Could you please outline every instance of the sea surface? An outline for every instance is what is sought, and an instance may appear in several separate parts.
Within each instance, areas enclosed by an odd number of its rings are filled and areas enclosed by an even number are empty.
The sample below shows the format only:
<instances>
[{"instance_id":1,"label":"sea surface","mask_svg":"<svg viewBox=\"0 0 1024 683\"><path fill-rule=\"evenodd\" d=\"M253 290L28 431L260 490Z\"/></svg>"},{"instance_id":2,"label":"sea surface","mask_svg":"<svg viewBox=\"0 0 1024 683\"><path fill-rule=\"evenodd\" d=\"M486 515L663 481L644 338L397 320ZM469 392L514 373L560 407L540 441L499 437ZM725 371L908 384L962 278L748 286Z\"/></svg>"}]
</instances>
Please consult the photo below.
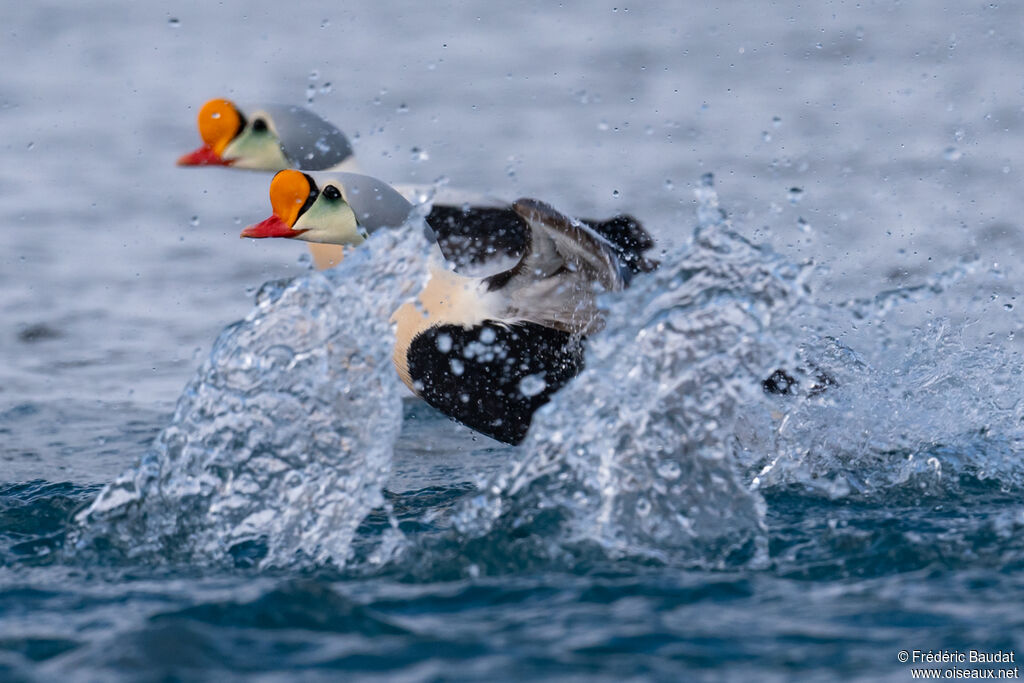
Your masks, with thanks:
<instances>
[{"instance_id":1,"label":"sea surface","mask_svg":"<svg viewBox=\"0 0 1024 683\"><path fill-rule=\"evenodd\" d=\"M1024 361L1021 356L1024 135L1024 7L1016 3L853 2L663 3L254 2L0 3L0 510L0 681L628 680L912 680L900 651L1024 653ZM305 104L347 131L364 170L386 180L545 200L573 215L635 214L658 239L659 271L602 300L609 324L589 341L586 370L538 414L525 444L511 448L470 432L409 396L391 369L389 314L423 282L427 246L415 225L378 234L331 272L313 272L302 244L237 239L241 228L268 215L267 174L175 167L175 158L197 146L196 109L211 98ZM761 382L782 367L797 381L788 395L766 395Z\"/></svg>"}]
</instances>

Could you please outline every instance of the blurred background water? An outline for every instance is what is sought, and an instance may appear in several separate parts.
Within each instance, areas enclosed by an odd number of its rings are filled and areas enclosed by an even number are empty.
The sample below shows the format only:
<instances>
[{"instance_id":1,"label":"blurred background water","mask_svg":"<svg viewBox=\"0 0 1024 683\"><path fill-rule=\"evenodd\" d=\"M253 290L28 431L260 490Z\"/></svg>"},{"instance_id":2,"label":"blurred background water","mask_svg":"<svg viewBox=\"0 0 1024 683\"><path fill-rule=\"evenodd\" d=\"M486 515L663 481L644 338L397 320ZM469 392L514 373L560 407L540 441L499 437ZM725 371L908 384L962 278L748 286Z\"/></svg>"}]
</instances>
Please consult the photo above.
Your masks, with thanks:
<instances>
[{"instance_id":1,"label":"blurred background water","mask_svg":"<svg viewBox=\"0 0 1024 683\"><path fill-rule=\"evenodd\" d=\"M937 6L923 1L728 4L506 3L46 3L0 5L0 127L5 160L0 176L0 670L10 679L317 678L347 673L409 679L512 678L906 679L898 649L1020 649L1021 490L1018 290L1024 156L1023 9L1009 2ZM358 434L360 462L338 483L359 504L337 509L346 533L268 536L228 518L222 494L246 448L215 443L217 407L235 350L265 360L275 347L242 326L215 338L234 320L278 321L326 308L316 332L330 339L360 307L350 279L310 276L301 245L237 239L241 227L267 215L267 175L174 167L176 156L198 145L194 115L203 102L218 95L245 102L304 103L347 131L365 170L388 181L442 183L507 197L535 196L578 215L633 213L658 237L668 269L622 302L572 400L556 401L522 449L502 448L405 399L405 422ZM779 360L825 367L841 381L829 397L772 404L752 380ZM322 393L353 378L280 386L272 357L243 408L264 411L268 387L305 409L345 398ZM107 517L69 519L114 479L135 485L127 499L108 498ZM390 270L369 262L355 270L398 297L417 266ZM401 399L385 387L357 407L386 418ZM416 261L408 241L374 248L379 260ZM371 369L383 331L356 323ZM702 176L709 172L730 223L722 225ZM271 497L261 489L243 495L244 510ZM281 564L266 560L296 550L306 558ZM311 469L297 469L301 491L316 478ZM618 386L624 397L616 406L602 402ZM213 455L232 463L210 476ZM342 555L321 551L344 536ZM180 494L197 480L213 488ZM699 266L708 280L686 280Z\"/></svg>"}]
</instances>

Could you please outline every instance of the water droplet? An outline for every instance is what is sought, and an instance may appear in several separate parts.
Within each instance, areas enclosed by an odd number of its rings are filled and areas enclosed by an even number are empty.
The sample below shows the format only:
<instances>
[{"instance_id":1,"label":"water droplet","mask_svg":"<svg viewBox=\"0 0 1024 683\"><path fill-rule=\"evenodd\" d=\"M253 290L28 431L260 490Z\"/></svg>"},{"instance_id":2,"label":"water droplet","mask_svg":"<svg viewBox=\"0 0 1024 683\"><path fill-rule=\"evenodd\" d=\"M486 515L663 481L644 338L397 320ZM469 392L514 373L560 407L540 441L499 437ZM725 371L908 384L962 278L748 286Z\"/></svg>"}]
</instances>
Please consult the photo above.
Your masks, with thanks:
<instances>
[{"instance_id":1,"label":"water droplet","mask_svg":"<svg viewBox=\"0 0 1024 683\"><path fill-rule=\"evenodd\" d=\"M769 142L773 139L772 138L771 134L767 131L762 131L762 140L765 142Z\"/></svg>"},{"instance_id":2,"label":"water droplet","mask_svg":"<svg viewBox=\"0 0 1024 683\"><path fill-rule=\"evenodd\" d=\"M489 344L493 343L496 339L496 332L491 327L486 327L481 330L479 337L479 341L485 344Z\"/></svg>"},{"instance_id":3,"label":"water droplet","mask_svg":"<svg viewBox=\"0 0 1024 683\"><path fill-rule=\"evenodd\" d=\"M422 149L418 147L413 147L410 149L412 161L416 162L420 162L425 161L429 159L429 153Z\"/></svg>"},{"instance_id":4,"label":"water droplet","mask_svg":"<svg viewBox=\"0 0 1024 683\"><path fill-rule=\"evenodd\" d=\"M535 373L522 378L519 384L519 390L522 395L528 397L536 396L545 390L547 386L543 373Z\"/></svg>"},{"instance_id":5,"label":"water droplet","mask_svg":"<svg viewBox=\"0 0 1024 683\"><path fill-rule=\"evenodd\" d=\"M410 110L406 103L402 103L396 108L396 113L403 114L408 113Z\"/></svg>"},{"instance_id":6,"label":"water droplet","mask_svg":"<svg viewBox=\"0 0 1024 683\"><path fill-rule=\"evenodd\" d=\"M211 118L216 120L221 118L221 113L219 112L214 112L211 114Z\"/></svg>"},{"instance_id":7,"label":"water droplet","mask_svg":"<svg viewBox=\"0 0 1024 683\"><path fill-rule=\"evenodd\" d=\"M778 128L781 124L781 117L775 115L772 119L772 123L774 127Z\"/></svg>"},{"instance_id":8,"label":"water droplet","mask_svg":"<svg viewBox=\"0 0 1024 683\"><path fill-rule=\"evenodd\" d=\"M943 153L943 157L948 161L958 161L962 157L962 153L956 148L951 146L945 149Z\"/></svg>"},{"instance_id":9,"label":"water droplet","mask_svg":"<svg viewBox=\"0 0 1024 683\"><path fill-rule=\"evenodd\" d=\"M465 368L463 362L457 358L451 358L450 361L450 366L452 373L456 376L460 376L464 374Z\"/></svg>"},{"instance_id":10,"label":"water droplet","mask_svg":"<svg viewBox=\"0 0 1024 683\"><path fill-rule=\"evenodd\" d=\"M309 76L309 80L315 80L319 78L319 74L318 70L313 70L311 71Z\"/></svg>"},{"instance_id":11,"label":"water droplet","mask_svg":"<svg viewBox=\"0 0 1024 683\"><path fill-rule=\"evenodd\" d=\"M705 187L713 187L714 183L714 173L708 172L702 175L700 179L701 185Z\"/></svg>"},{"instance_id":12,"label":"water droplet","mask_svg":"<svg viewBox=\"0 0 1024 683\"><path fill-rule=\"evenodd\" d=\"M790 203L794 205L798 203L802 200L803 196L803 192L802 188L796 187L791 187L787 194L787 198Z\"/></svg>"},{"instance_id":13,"label":"water droplet","mask_svg":"<svg viewBox=\"0 0 1024 683\"><path fill-rule=\"evenodd\" d=\"M438 350L442 353L447 353L451 350L453 341L450 335L446 334L439 334L435 342Z\"/></svg>"},{"instance_id":14,"label":"water droplet","mask_svg":"<svg viewBox=\"0 0 1024 683\"><path fill-rule=\"evenodd\" d=\"M671 481L672 480L678 479L681 474L681 469L678 463L673 460L665 460L658 466L657 471L660 477Z\"/></svg>"},{"instance_id":15,"label":"water droplet","mask_svg":"<svg viewBox=\"0 0 1024 683\"><path fill-rule=\"evenodd\" d=\"M609 130L609 124L605 121L603 120L599 122L598 126L598 130L602 131L606 131Z\"/></svg>"},{"instance_id":16,"label":"water droplet","mask_svg":"<svg viewBox=\"0 0 1024 683\"><path fill-rule=\"evenodd\" d=\"M34 148L34 142L32 142L30 141L27 145L26 149L30 150Z\"/></svg>"},{"instance_id":17,"label":"water droplet","mask_svg":"<svg viewBox=\"0 0 1024 683\"><path fill-rule=\"evenodd\" d=\"M1007 303L1003 305L1003 308L1007 311L1012 311L1014 307L1012 303Z\"/></svg>"},{"instance_id":18,"label":"water droplet","mask_svg":"<svg viewBox=\"0 0 1024 683\"><path fill-rule=\"evenodd\" d=\"M330 81L326 82L320 87L319 92L322 94L327 94L333 91L333 87Z\"/></svg>"},{"instance_id":19,"label":"water droplet","mask_svg":"<svg viewBox=\"0 0 1024 683\"><path fill-rule=\"evenodd\" d=\"M176 17L170 17L168 20L168 25L173 28L179 28L181 24L180 20Z\"/></svg>"},{"instance_id":20,"label":"water droplet","mask_svg":"<svg viewBox=\"0 0 1024 683\"><path fill-rule=\"evenodd\" d=\"M198 216L194 215L190 218L189 222L192 227L196 227L200 225L200 220Z\"/></svg>"},{"instance_id":21,"label":"water droplet","mask_svg":"<svg viewBox=\"0 0 1024 683\"><path fill-rule=\"evenodd\" d=\"M326 19L322 19L320 26L321 29L325 29L329 27L330 23L329 19L324 18Z\"/></svg>"},{"instance_id":22,"label":"water droplet","mask_svg":"<svg viewBox=\"0 0 1024 683\"><path fill-rule=\"evenodd\" d=\"M664 183L665 190L668 191L673 191L674 189L674 184L671 179L666 179Z\"/></svg>"},{"instance_id":23,"label":"water droplet","mask_svg":"<svg viewBox=\"0 0 1024 683\"><path fill-rule=\"evenodd\" d=\"M807 234L813 232L812 226L803 217L799 217L797 221L798 228L804 233Z\"/></svg>"},{"instance_id":24,"label":"water droplet","mask_svg":"<svg viewBox=\"0 0 1024 683\"><path fill-rule=\"evenodd\" d=\"M614 198L618 198L620 196L620 192L616 189L612 191L612 195Z\"/></svg>"}]
</instances>

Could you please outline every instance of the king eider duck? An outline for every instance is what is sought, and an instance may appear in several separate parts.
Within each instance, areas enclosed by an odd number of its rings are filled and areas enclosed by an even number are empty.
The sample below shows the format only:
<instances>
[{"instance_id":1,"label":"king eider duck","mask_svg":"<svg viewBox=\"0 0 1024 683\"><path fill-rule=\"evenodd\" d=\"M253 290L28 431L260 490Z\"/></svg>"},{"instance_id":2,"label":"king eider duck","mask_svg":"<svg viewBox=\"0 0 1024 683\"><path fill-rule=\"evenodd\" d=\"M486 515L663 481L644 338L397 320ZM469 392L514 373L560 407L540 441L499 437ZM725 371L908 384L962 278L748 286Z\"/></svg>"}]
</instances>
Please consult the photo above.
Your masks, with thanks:
<instances>
[{"instance_id":1,"label":"king eider duck","mask_svg":"<svg viewBox=\"0 0 1024 683\"><path fill-rule=\"evenodd\" d=\"M197 121L203 145L178 159L178 166L228 166L247 170L275 171L291 168L299 168L313 171L328 170L354 172L358 171L350 142L343 132L305 107L282 105L261 105L245 113L230 100L214 99L205 103L199 110Z\"/></svg>"},{"instance_id":2,"label":"king eider duck","mask_svg":"<svg viewBox=\"0 0 1024 683\"><path fill-rule=\"evenodd\" d=\"M467 230L454 215L440 224L449 230L429 230L439 247L430 264L428 282L415 301L404 304L393 314L397 339L393 359L400 378L416 394L438 410L479 432L512 445L524 439L535 411L582 370L584 339L604 326L595 298L600 292L622 290L633 275L656 267L642 255L654 242L635 221L609 230L609 236L534 199L519 199L508 208L522 225L525 238L513 265L485 275L466 275L444 257L454 252L469 269L480 260L469 251L489 251L486 241L463 240ZM384 183L351 173L317 179L297 171L282 171L271 184L272 217L241 232L243 237L285 237L340 245L360 243L373 229L404 224L415 208ZM485 226L475 224L473 230L483 235Z\"/></svg>"},{"instance_id":3,"label":"king eider duck","mask_svg":"<svg viewBox=\"0 0 1024 683\"><path fill-rule=\"evenodd\" d=\"M293 168L358 172L351 144L343 132L310 110L303 107L271 104L252 108L247 114L229 100L218 98L207 102L198 110L197 123L203 145L178 159L179 166L220 166L259 171L276 171ZM316 268L324 269L338 264L343 257L343 248L331 245L309 244Z\"/></svg>"},{"instance_id":4,"label":"king eider duck","mask_svg":"<svg viewBox=\"0 0 1024 683\"><path fill-rule=\"evenodd\" d=\"M375 178L355 173L330 174L321 177L322 189L313 176L298 170L288 169L277 173L271 181L269 192L272 216L245 229L241 236L254 238L277 237L297 238L313 245L355 246L363 242L368 233L383 225L398 226L413 212L413 206L405 193ZM504 259L518 260L528 245L529 225L513 205L493 199L485 206L433 204L425 219L445 258L462 271ZM607 240L624 263L634 272L650 272L658 264L642 255L655 244L650 236L635 218L623 213L606 221L584 220L586 226ZM330 215L331 226L326 232L322 225L325 215ZM350 216L341 216L345 209L355 213Z\"/></svg>"},{"instance_id":5,"label":"king eider duck","mask_svg":"<svg viewBox=\"0 0 1024 683\"><path fill-rule=\"evenodd\" d=\"M214 165L253 170L276 171L283 170L360 172L348 139L342 131L303 106L263 105L244 111L227 99L213 99L202 105L198 115L198 128L204 145L177 160L180 166ZM409 203L418 204L431 197L431 208L427 221L436 233L445 235L446 256L458 264L470 259L477 261L503 255L518 259L526 240L527 227L507 202L487 195L443 188L408 185L392 185ZM614 232L621 239L631 239L633 249L622 252L629 258L651 246L649 238L635 219L626 214L603 221L584 219L590 225L606 236ZM336 266L343 256L341 247L307 238L317 268Z\"/></svg>"}]
</instances>

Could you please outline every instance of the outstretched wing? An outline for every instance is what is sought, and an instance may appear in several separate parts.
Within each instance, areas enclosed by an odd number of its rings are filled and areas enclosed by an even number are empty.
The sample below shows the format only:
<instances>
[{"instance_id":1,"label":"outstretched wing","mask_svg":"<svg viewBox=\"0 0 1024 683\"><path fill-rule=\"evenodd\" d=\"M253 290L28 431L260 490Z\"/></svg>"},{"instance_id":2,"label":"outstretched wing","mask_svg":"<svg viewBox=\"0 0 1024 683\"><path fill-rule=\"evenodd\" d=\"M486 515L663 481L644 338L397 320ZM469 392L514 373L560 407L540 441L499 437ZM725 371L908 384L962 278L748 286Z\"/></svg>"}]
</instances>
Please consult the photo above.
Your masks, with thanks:
<instances>
[{"instance_id":1,"label":"outstretched wing","mask_svg":"<svg viewBox=\"0 0 1024 683\"><path fill-rule=\"evenodd\" d=\"M520 260L511 268L486 279L485 284L490 292L500 291L506 301L508 320L533 322L576 334L590 334L604 323L596 304L596 296L602 291L620 290L626 286L626 272L610 243L585 225L564 215L545 203L531 199L520 199L513 204L513 209L525 222L529 229L528 240Z\"/></svg>"}]
</instances>

